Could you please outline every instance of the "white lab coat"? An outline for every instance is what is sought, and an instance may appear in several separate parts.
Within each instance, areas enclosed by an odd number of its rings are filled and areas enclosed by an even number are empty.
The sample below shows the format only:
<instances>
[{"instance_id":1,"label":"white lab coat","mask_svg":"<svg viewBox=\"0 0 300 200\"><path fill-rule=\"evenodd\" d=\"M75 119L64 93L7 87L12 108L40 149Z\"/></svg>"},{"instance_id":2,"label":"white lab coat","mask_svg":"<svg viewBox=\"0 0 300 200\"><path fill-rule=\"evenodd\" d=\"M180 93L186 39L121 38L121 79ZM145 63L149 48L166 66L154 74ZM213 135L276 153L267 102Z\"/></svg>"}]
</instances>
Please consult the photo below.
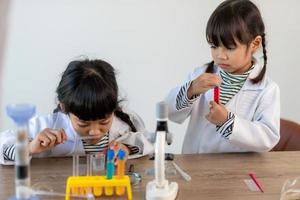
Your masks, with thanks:
<instances>
[{"instance_id":1,"label":"white lab coat","mask_svg":"<svg viewBox=\"0 0 300 200\"><path fill-rule=\"evenodd\" d=\"M66 143L58 145L51 149L46 151L39 154L34 155L34 157L47 157L66 156L70 156L76 153L80 155L84 155L85 154L82 142L78 137L79 137L73 128L69 116L61 112L57 112L45 116L35 117L30 120L28 125L29 133L29 137L32 138L36 137L43 129L48 128L56 129L63 128L67 135L67 139ZM133 113L130 113L129 115L131 119L137 130L137 132L130 132L130 127L124 122L114 115L111 129L109 131L109 141L116 139L121 136L123 139L119 141L125 144L138 146L140 149L139 155L133 155L133 157L137 157L148 154L153 152L154 149L152 144L147 140L148 134L146 130L143 122L140 117ZM10 165L14 163L10 161L5 161L3 155L3 148L5 144L10 145L16 142L15 132L11 130L8 130L0 133L0 164Z\"/></svg>"},{"instance_id":2,"label":"white lab coat","mask_svg":"<svg viewBox=\"0 0 300 200\"><path fill-rule=\"evenodd\" d=\"M186 132L182 150L183 153L208 153L231 152L262 152L271 150L278 142L280 138L280 94L279 87L269 78L265 76L263 80L257 84L252 84L249 79L257 76L260 72L262 68L262 64L254 59L255 66L241 89L225 106L227 110L235 114L234 126L232 134L227 139L216 132L216 126L208 121L205 117L209 112L209 102L213 100L213 90L210 90L198 97L197 100L190 104L186 108L179 110L176 109L176 98L180 90L181 86L172 89L165 100L168 104L169 108L169 119L178 123L184 122L190 116L190 120ZM188 77L184 84L195 79L200 75L206 71L206 65L195 69ZM219 75L219 67L216 72Z\"/></svg>"}]
</instances>

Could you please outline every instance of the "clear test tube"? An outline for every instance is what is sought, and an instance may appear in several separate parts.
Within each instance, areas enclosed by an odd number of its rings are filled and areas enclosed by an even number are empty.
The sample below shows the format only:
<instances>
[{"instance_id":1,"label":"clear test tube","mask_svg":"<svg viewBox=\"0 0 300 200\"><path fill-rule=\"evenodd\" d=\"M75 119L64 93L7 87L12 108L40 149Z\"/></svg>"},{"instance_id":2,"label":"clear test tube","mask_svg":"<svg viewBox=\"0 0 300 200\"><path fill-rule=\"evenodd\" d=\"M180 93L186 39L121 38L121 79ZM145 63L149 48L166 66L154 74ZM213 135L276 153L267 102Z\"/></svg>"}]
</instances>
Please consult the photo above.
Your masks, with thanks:
<instances>
[{"instance_id":1,"label":"clear test tube","mask_svg":"<svg viewBox=\"0 0 300 200\"><path fill-rule=\"evenodd\" d=\"M73 176L79 176L79 156L80 155L77 154L73 155Z\"/></svg>"},{"instance_id":2,"label":"clear test tube","mask_svg":"<svg viewBox=\"0 0 300 200\"><path fill-rule=\"evenodd\" d=\"M86 154L86 175L88 176L92 176L93 174L92 168L92 164L93 156L95 155L91 154Z\"/></svg>"},{"instance_id":3,"label":"clear test tube","mask_svg":"<svg viewBox=\"0 0 300 200\"><path fill-rule=\"evenodd\" d=\"M105 153L101 152L100 152L93 155L91 161L92 172L93 176L100 176L105 174ZM101 187L95 187L94 186L93 191L96 197L97 196L101 196L103 192L103 188Z\"/></svg>"},{"instance_id":4,"label":"clear test tube","mask_svg":"<svg viewBox=\"0 0 300 200\"><path fill-rule=\"evenodd\" d=\"M93 175L96 176L104 175L105 171L105 153L101 152L100 152L98 153L97 153L93 155L91 160L92 170Z\"/></svg>"},{"instance_id":5,"label":"clear test tube","mask_svg":"<svg viewBox=\"0 0 300 200\"><path fill-rule=\"evenodd\" d=\"M78 154L74 154L73 157L73 176L79 176L79 158L80 158ZM79 195L80 193L80 189L78 188L71 188L71 193L74 195Z\"/></svg>"}]
</instances>

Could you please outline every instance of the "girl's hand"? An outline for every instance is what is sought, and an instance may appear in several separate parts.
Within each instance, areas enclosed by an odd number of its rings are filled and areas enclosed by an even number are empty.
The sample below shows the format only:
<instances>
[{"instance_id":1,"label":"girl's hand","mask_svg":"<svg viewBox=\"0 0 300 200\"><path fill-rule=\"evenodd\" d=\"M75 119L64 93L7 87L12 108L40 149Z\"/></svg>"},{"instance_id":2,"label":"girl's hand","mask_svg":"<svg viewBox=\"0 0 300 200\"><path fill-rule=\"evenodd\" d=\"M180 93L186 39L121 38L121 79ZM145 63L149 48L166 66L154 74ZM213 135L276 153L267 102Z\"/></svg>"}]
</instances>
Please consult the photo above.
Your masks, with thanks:
<instances>
[{"instance_id":1,"label":"girl's hand","mask_svg":"<svg viewBox=\"0 0 300 200\"><path fill-rule=\"evenodd\" d=\"M218 104L214 101L210 101L210 111L206 117L207 120L216 125L220 125L219 126L226 122L228 114L228 112L225 107L221 104Z\"/></svg>"},{"instance_id":2,"label":"girl's hand","mask_svg":"<svg viewBox=\"0 0 300 200\"><path fill-rule=\"evenodd\" d=\"M204 93L210 89L214 88L215 86L219 86L221 83L222 82L220 77L218 75L210 73L205 73L201 75L194 80L192 82L189 88L188 87L187 95L190 100L193 97L191 96L198 95Z\"/></svg>"},{"instance_id":3,"label":"girl's hand","mask_svg":"<svg viewBox=\"0 0 300 200\"><path fill-rule=\"evenodd\" d=\"M40 153L47 150L51 149L57 145L63 143L67 140L67 136L64 130L62 129L54 129L46 128L35 137L29 144L29 150L30 154L35 154Z\"/></svg>"},{"instance_id":4,"label":"girl's hand","mask_svg":"<svg viewBox=\"0 0 300 200\"><path fill-rule=\"evenodd\" d=\"M127 161L129 153L129 150L126 145L125 145L120 142L118 142L114 140L115 141L112 141L109 145L109 149L115 150L114 151L115 155L114 159L115 161L115 165L117 164L116 160L117 162L118 151L121 149L125 151L126 155L124 161L125 159L125 163Z\"/></svg>"}]
</instances>

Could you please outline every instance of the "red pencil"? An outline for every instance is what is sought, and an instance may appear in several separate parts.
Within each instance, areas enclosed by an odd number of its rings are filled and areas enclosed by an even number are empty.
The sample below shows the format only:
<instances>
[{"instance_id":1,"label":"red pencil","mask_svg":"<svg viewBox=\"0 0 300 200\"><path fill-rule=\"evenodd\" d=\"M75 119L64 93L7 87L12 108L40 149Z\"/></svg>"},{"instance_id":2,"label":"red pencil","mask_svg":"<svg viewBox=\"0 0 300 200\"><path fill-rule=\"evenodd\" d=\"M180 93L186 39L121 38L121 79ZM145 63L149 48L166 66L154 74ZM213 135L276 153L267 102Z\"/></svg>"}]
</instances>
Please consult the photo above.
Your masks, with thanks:
<instances>
[{"instance_id":1,"label":"red pencil","mask_svg":"<svg viewBox=\"0 0 300 200\"><path fill-rule=\"evenodd\" d=\"M220 92L219 86L218 88L217 85L214 89L214 101L218 104L219 104Z\"/></svg>"},{"instance_id":2,"label":"red pencil","mask_svg":"<svg viewBox=\"0 0 300 200\"><path fill-rule=\"evenodd\" d=\"M265 192L264 191L261 185L258 181L255 175L253 174L255 173L249 173L249 175L251 178L255 183L261 192Z\"/></svg>"}]
</instances>

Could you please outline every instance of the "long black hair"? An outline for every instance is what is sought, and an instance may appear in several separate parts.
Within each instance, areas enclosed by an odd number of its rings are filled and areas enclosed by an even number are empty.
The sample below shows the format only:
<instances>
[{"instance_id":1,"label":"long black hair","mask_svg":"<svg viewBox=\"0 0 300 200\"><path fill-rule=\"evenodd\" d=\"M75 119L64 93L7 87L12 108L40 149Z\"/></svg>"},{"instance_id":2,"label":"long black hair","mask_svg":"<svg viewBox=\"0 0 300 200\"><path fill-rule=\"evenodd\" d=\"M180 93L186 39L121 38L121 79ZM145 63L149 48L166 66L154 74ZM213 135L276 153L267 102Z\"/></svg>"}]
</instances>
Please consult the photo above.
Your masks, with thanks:
<instances>
[{"instance_id":1,"label":"long black hair","mask_svg":"<svg viewBox=\"0 0 300 200\"><path fill-rule=\"evenodd\" d=\"M260 12L256 5L249 0L226 0L217 7L210 17L207 24L206 31L206 38L209 44L212 44L217 47L221 45L229 49L229 48L236 47L236 40L240 43L248 46L257 36L262 36L262 41L264 64L262 69L259 75L250 81L255 84L261 81L265 74L266 70L267 58L266 51L265 28ZM214 69L214 60L208 64L206 72L213 73Z\"/></svg>"},{"instance_id":2,"label":"long black hair","mask_svg":"<svg viewBox=\"0 0 300 200\"><path fill-rule=\"evenodd\" d=\"M136 128L131 121L129 116L120 109L118 98L118 87L115 75L115 70L110 64L102 60L96 59L98 60L90 60L74 61L70 62L66 70L63 72L61 80L56 90L58 100L63 106L62 110L59 105L55 111L55 112L63 110L67 114L72 113L80 119L82 120L89 121L103 119L114 113L119 118L129 125L133 132L136 132Z\"/></svg>"}]
</instances>

